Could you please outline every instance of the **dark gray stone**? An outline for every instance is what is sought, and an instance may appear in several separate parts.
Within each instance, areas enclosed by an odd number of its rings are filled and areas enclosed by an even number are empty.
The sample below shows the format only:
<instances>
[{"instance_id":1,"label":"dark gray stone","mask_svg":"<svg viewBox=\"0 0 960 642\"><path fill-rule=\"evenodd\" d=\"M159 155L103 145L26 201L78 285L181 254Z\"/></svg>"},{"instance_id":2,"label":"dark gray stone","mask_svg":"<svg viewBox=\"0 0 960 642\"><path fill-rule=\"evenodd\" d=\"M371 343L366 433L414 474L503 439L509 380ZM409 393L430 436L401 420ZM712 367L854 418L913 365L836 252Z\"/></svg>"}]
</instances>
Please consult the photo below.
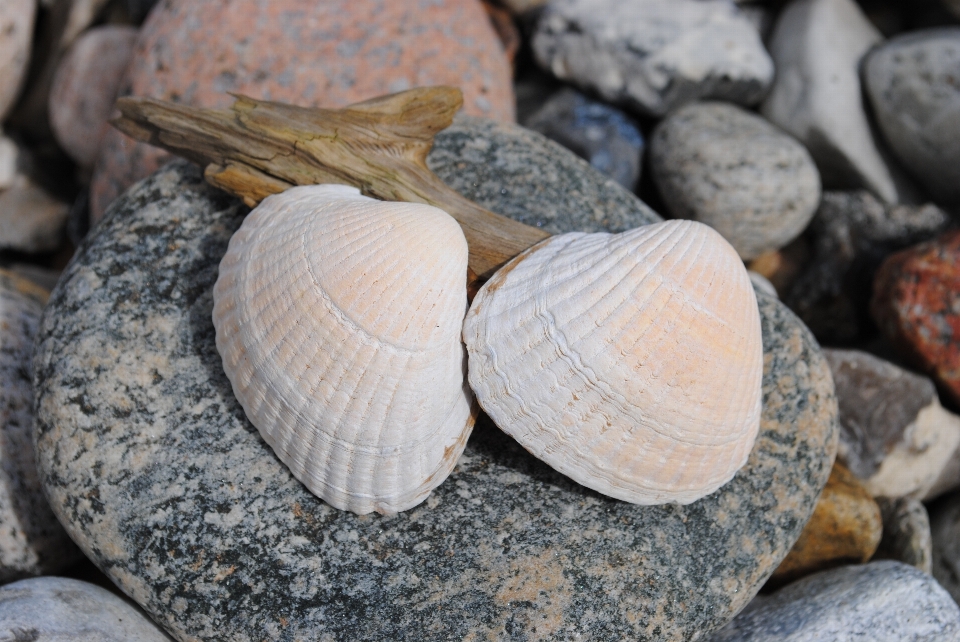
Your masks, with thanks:
<instances>
[{"instance_id":1,"label":"dark gray stone","mask_svg":"<svg viewBox=\"0 0 960 642\"><path fill-rule=\"evenodd\" d=\"M750 260L765 252L780 249L801 234L818 208L821 188L818 171L810 155L800 143L760 117L728 103L706 102L688 105L672 113L659 123L651 138L651 171L664 202L674 217L692 219L714 227L734 247L743 259Z\"/></svg>"},{"instance_id":2,"label":"dark gray stone","mask_svg":"<svg viewBox=\"0 0 960 642\"><path fill-rule=\"evenodd\" d=\"M815 642L865 640L873 642L955 642L960 639L960 610L943 588L927 574L915 568L894 561L881 561L859 566L847 566L811 575L750 606L726 627L711 638L709 642Z\"/></svg>"},{"instance_id":3,"label":"dark gray stone","mask_svg":"<svg viewBox=\"0 0 960 642\"><path fill-rule=\"evenodd\" d=\"M950 225L950 217L936 206L884 205L866 191L825 191L822 196L820 206L808 229L812 245L812 256L805 269L792 284L784 299L823 343L850 344L863 337L872 324L868 310L874 275L882 260L893 252L935 237Z\"/></svg>"},{"instance_id":4,"label":"dark gray stone","mask_svg":"<svg viewBox=\"0 0 960 642\"><path fill-rule=\"evenodd\" d=\"M956 602L960 603L960 493L955 493L944 497L929 506L929 513L932 543L932 574L937 580L951 595Z\"/></svg>"},{"instance_id":5,"label":"dark gray stone","mask_svg":"<svg viewBox=\"0 0 960 642\"><path fill-rule=\"evenodd\" d=\"M574 231L594 232L603 231L619 232L662 220L654 211L611 178L601 174L582 159L540 134L521 127L467 116L459 116L453 125L438 134L427 160L428 167L449 185L468 198L497 213L556 234Z\"/></svg>"},{"instance_id":6,"label":"dark gray stone","mask_svg":"<svg viewBox=\"0 0 960 642\"><path fill-rule=\"evenodd\" d=\"M43 577L18 581L0 588L0 639L18 642L172 642L170 638L136 606L98 586L73 579L58 577Z\"/></svg>"},{"instance_id":7,"label":"dark gray stone","mask_svg":"<svg viewBox=\"0 0 960 642\"><path fill-rule=\"evenodd\" d=\"M613 178L628 190L634 190L640 177L644 143L643 137L638 125L628 115L612 106L590 99L572 88L565 88L548 99L543 106L525 121L520 121L524 126L540 133L557 142L586 160L597 170Z\"/></svg>"},{"instance_id":8,"label":"dark gray stone","mask_svg":"<svg viewBox=\"0 0 960 642\"><path fill-rule=\"evenodd\" d=\"M644 115L658 117L679 106L703 98L715 98L747 105L754 104L763 98L773 78L773 64L751 22L728 0L553 0L547 6L538 22L531 44L538 64L561 79L570 81L597 93L605 100L622 104Z\"/></svg>"},{"instance_id":9,"label":"dark gray stone","mask_svg":"<svg viewBox=\"0 0 960 642\"><path fill-rule=\"evenodd\" d=\"M233 396L214 344L211 291L227 242L247 211L237 202L204 184L197 169L178 162L165 168L117 201L62 276L44 318L36 371L39 467L53 506L81 547L112 580L180 639L281 640L310 639L390 640L503 639L694 639L722 625L750 599L789 550L812 511L828 475L836 443L836 404L827 367L811 335L782 304L759 294L765 352L762 430L747 465L720 491L688 506L641 507L607 498L575 484L531 456L485 420L480 422L454 472L420 507L389 517L339 512L305 491L263 442ZM511 191L519 201L531 195Z\"/></svg>"},{"instance_id":10,"label":"dark gray stone","mask_svg":"<svg viewBox=\"0 0 960 642\"><path fill-rule=\"evenodd\" d=\"M960 203L960 26L912 32L895 37L869 53L863 64L864 84L880 129L895 155L936 200L947 203Z\"/></svg>"},{"instance_id":11,"label":"dark gray stone","mask_svg":"<svg viewBox=\"0 0 960 642\"><path fill-rule=\"evenodd\" d=\"M80 552L73 544L51 510L44 495L34 460L32 436L34 420L31 358L42 312L46 301L47 291L10 272L0 269L0 584L28 576L59 572L80 558Z\"/></svg>"},{"instance_id":12,"label":"dark gray stone","mask_svg":"<svg viewBox=\"0 0 960 642\"><path fill-rule=\"evenodd\" d=\"M887 498L878 498L877 502L881 510L883 526L883 535L874 559L890 559L902 562L929 574L932 574L932 545L931 528L928 513L922 502L912 498L891 499Z\"/></svg>"}]
</instances>

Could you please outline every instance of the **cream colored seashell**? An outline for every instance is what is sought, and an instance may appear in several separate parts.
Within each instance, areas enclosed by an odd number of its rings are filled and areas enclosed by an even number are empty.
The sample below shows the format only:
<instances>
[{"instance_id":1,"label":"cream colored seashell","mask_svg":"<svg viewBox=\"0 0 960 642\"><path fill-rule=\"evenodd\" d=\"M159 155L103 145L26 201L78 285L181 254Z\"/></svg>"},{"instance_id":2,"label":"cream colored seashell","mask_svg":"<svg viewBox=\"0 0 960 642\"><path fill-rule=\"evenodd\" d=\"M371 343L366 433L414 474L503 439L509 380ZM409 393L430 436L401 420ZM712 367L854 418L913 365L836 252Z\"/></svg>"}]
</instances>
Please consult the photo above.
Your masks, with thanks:
<instances>
[{"instance_id":1,"label":"cream colored seashell","mask_svg":"<svg viewBox=\"0 0 960 642\"><path fill-rule=\"evenodd\" d=\"M474 422L472 395L465 383L466 354L460 338L466 306L467 245L459 225L443 211L426 205L375 201L346 186L296 187L266 199L249 215L231 240L214 289L216 342L233 389L248 418L291 471L312 492L337 508L363 514L372 511L391 513L414 507L447 477L462 452Z\"/></svg>"},{"instance_id":2,"label":"cream colored seashell","mask_svg":"<svg viewBox=\"0 0 960 642\"><path fill-rule=\"evenodd\" d=\"M690 503L720 488L745 463L759 429L763 357L758 305L747 273L735 250L709 227L690 221L669 221L618 234L563 234L541 242L501 269L478 293L465 319L464 336L469 355L469 380L480 404L499 427L519 441L531 453L579 483L607 495L637 504Z\"/></svg>"}]
</instances>

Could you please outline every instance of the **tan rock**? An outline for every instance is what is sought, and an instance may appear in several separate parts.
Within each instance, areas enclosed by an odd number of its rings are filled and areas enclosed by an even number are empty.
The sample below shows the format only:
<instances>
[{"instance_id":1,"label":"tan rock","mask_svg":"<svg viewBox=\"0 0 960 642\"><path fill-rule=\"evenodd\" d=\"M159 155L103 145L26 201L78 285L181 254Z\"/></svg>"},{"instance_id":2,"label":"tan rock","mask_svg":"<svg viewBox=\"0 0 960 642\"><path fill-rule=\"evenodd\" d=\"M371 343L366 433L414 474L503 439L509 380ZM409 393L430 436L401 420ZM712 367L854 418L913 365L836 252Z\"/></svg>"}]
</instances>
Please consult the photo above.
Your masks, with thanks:
<instances>
[{"instance_id":1,"label":"tan rock","mask_svg":"<svg viewBox=\"0 0 960 642\"><path fill-rule=\"evenodd\" d=\"M123 75L129 61L137 35L137 30L131 26L109 25L88 30L71 46L58 66L51 89L48 107L51 127L57 140L67 153L80 165L90 168L95 162L100 143L108 129L107 121L110 117Z\"/></svg>"},{"instance_id":2,"label":"tan rock","mask_svg":"<svg viewBox=\"0 0 960 642\"><path fill-rule=\"evenodd\" d=\"M865 563L872 557L880 542L883 531L880 508L854 475L842 463L835 463L826 486L811 517L793 548L774 573L770 580L776 583L786 582L814 572L852 562Z\"/></svg>"},{"instance_id":3,"label":"tan rock","mask_svg":"<svg viewBox=\"0 0 960 642\"><path fill-rule=\"evenodd\" d=\"M3 0L0 4L0 64L0 122L6 117L18 97L29 62L36 11L36 0Z\"/></svg>"}]
</instances>

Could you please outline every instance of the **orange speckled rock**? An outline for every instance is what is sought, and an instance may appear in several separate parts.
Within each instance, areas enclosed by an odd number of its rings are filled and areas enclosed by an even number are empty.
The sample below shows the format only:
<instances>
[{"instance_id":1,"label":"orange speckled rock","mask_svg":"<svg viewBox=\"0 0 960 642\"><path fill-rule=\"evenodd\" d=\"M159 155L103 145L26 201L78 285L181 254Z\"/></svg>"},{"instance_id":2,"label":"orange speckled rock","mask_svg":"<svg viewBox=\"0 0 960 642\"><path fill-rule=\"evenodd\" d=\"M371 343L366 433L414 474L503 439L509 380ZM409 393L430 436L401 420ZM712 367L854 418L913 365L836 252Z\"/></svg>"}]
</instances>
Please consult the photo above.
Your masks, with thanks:
<instances>
[{"instance_id":1,"label":"orange speckled rock","mask_svg":"<svg viewBox=\"0 0 960 642\"><path fill-rule=\"evenodd\" d=\"M864 563L872 557L880 542L883 530L879 506L855 476L845 467L837 461L832 469L831 474L811 517L793 548L774 573L771 579L775 585L815 572L852 562Z\"/></svg>"},{"instance_id":2,"label":"orange speckled rock","mask_svg":"<svg viewBox=\"0 0 960 642\"><path fill-rule=\"evenodd\" d=\"M919 368L930 374L954 403L960 404L960 231L951 231L932 241L920 244L890 256L881 266L875 278L871 313L885 335Z\"/></svg>"},{"instance_id":3,"label":"orange speckled rock","mask_svg":"<svg viewBox=\"0 0 960 642\"><path fill-rule=\"evenodd\" d=\"M379 0L169 0L155 7L143 27L120 95L147 96L207 107L228 107L233 100L226 92L237 92L257 98L309 106L338 107L417 86L444 84L462 88L466 113L509 122L515 117L510 65L499 40L479 0L437 0L414 2ZM103 140L91 190L91 212L95 221L118 194L168 160L166 154L127 139L113 130Z\"/></svg>"}]
</instances>

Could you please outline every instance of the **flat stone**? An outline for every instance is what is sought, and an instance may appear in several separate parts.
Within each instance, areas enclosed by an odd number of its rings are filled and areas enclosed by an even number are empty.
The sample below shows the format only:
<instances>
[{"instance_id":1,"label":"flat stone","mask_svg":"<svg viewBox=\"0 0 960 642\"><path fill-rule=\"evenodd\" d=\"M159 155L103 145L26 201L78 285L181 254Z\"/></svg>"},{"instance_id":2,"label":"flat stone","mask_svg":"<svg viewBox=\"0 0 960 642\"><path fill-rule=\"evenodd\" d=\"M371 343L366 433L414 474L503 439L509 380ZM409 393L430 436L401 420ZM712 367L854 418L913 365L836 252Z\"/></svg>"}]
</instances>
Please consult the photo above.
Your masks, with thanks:
<instances>
[{"instance_id":1,"label":"flat stone","mask_svg":"<svg viewBox=\"0 0 960 642\"><path fill-rule=\"evenodd\" d=\"M891 149L907 170L940 202L960 203L960 82L957 77L960 66L960 26L911 32L895 37L874 50L865 59L863 69L864 84L879 127Z\"/></svg>"},{"instance_id":2,"label":"flat stone","mask_svg":"<svg viewBox=\"0 0 960 642\"><path fill-rule=\"evenodd\" d=\"M932 573L935 578L950 594L956 602L960 603L960 494L954 493L932 504L929 508L929 513L932 544Z\"/></svg>"},{"instance_id":3,"label":"flat stone","mask_svg":"<svg viewBox=\"0 0 960 642\"><path fill-rule=\"evenodd\" d=\"M944 211L933 205L884 205L868 192L861 191L826 191L806 234L812 244L812 255L784 295L785 303L796 312L822 343L850 344L862 339L873 327L869 317L869 300L875 273L884 258L896 251L933 238L947 229L952 220Z\"/></svg>"},{"instance_id":4,"label":"flat stone","mask_svg":"<svg viewBox=\"0 0 960 642\"><path fill-rule=\"evenodd\" d=\"M437 134L426 164L445 182L465 196L495 212L554 234L576 231L593 232L604 231L619 232L663 220L656 213L613 179L601 174L586 162L540 134L515 125L459 115L453 125Z\"/></svg>"},{"instance_id":5,"label":"flat stone","mask_svg":"<svg viewBox=\"0 0 960 642\"><path fill-rule=\"evenodd\" d=\"M486 421L477 426L454 472L419 508L390 517L339 512L308 493L266 446L234 398L214 344L211 291L219 261L247 209L204 184L197 169L180 162L162 170L117 201L86 242L53 293L36 362L39 416L38 445L41 474L55 510L81 547L108 576L178 638L244 640L271 638L413 640L511 638L689 639L720 627L751 598L796 540L828 475L836 443L836 406L826 364L809 332L779 302L759 293L765 352L764 405L760 436L746 466L719 492L687 506L642 507L613 500L581 487L547 467ZM495 172L463 179L495 197L480 204L503 211L505 199L531 203L540 197L520 189L499 193L505 177Z\"/></svg>"},{"instance_id":6,"label":"flat stone","mask_svg":"<svg viewBox=\"0 0 960 642\"><path fill-rule=\"evenodd\" d=\"M863 14L853 0L793 0L780 14L769 44L777 70L776 80L761 107L761 113L769 120L797 138L807 147L817 164L826 189L868 189L886 202L909 202L916 197L907 180L898 178L874 140L864 108L858 68L861 59L868 50L882 40L882 36Z\"/></svg>"},{"instance_id":7,"label":"flat stone","mask_svg":"<svg viewBox=\"0 0 960 642\"><path fill-rule=\"evenodd\" d=\"M419 86L450 85L463 89L465 113L507 121L514 120L511 69L502 46L479 0L433 0L424 3L384 2L378 0L208 0L201 2L175 0L158 4L143 25L120 94L151 97L204 107L227 107L234 101L228 92L304 106L338 107ZM98 221L107 205L132 183L150 174L170 156L111 129L104 138L91 187L91 220Z\"/></svg>"},{"instance_id":8,"label":"flat stone","mask_svg":"<svg viewBox=\"0 0 960 642\"><path fill-rule=\"evenodd\" d=\"M651 170L662 198L673 217L697 220L715 228L746 261L786 245L804 230L817 209L821 189L818 171L807 150L794 139L756 115L729 103L705 102L691 104L676 110L659 123L651 139Z\"/></svg>"},{"instance_id":9,"label":"flat stone","mask_svg":"<svg viewBox=\"0 0 960 642\"><path fill-rule=\"evenodd\" d=\"M56 577L42 577L23 580L0 587L0 639L17 641L128 642L168 642L172 640L136 606L96 585L68 578Z\"/></svg>"},{"instance_id":10,"label":"flat stone","mask_svg":"<svg viewBox=\"0 0 960 642\"><path fill-rule=\"evenodd\" d=\"M94 164L100 144L108 129L107 121L111 116L122 78L130 59L138 32L134 27L119 25L107 25L90 29L77 39L59 63L51 88L48 108L51 127L58 143L79 165L90 168Z\"/></svg>"},{"instance_id":11,"label":"flat stone","mask_svg":"<svg viewBox=\"0 0 960 642\"><path fill-rule=\"evenodd\" d=\"M892 255L886 259L877 272L870 312L883 333L906 358L922 371L932 376L944 394L955 403L960 404L960 332L960 231L955 230Z\"/></svg>"},{"instance_id":12,"label":"flat stone","mask_svg":"<svg viewBox=\"0 0 960 642\"><path fill-rule=\"evenodd\" d=\"M36 0L5 0L0 6L0 32L3 36L0 40L0 122L4 121L17 99L27 71L30 57L37 6Z\"/></svg>"},{"instance_id":13,"label":"flat stone","mask_svg":"<svg viewBox=\"0 0 960 642\"><path fill-rule=\"evenodd\" d=\"M629 190L635 190L640 176L644 142L639 126L630 116L615 107L593 100L571 88L565 88L552 96L528 119L521 123L526 127L539 132L562 145L590 163L595 169L611 177Z\"/></svg>"},{"instance_id":14,"label":"flat stone","mask_svg":"<svg viewBox=\"0 0 960 642\"><path fill-rule=\"evenodd\" d=\"M880 507L883 521L883 534L875 559L892 559L910 565L928 574L932 573L932 541L930 521L926 508L919 500L911 498L901 498L897 499L879 498L877 503Z\"/></svg>"},{"instance_id":15,"label":"flat stone","mask_svg":"<svg viewBox=\"0 0 960 642\"><path fill-rule=\"evenodd\" d=\"M752 23L728 0L631 0L554 0L548 4L538 22L532 41L533 52L539 65L559 78L589 89L608 101L622 104L646 116L662 117L670 110L699 99L714 98L746 105L754 104L764 97L773 78L774 67Z\"/></svg>"},{"instance_id":16,"label":"flat stone","mask_svg":"<svg viewBox=\"0 0 960 642\"><path fill-rule=\"evenodd\" d=\"M925 499L949 489L941 479L945 470L960 447L960 418L946 410L940 404L935 387L929 379L907 371L889 362L862 351L824 349L834 379L840 412L840 443L838 455L863 483L872 496L893 498L910 497Z\"/></svg>"},{"instance_id":17,"label":"flat stone","mask_svg":"<svg viewBox=\"0 0 960 642\"><path fill-rule=\"evenodd\" d=\"M19 173L15 178L11 187L0 192L0 249L12 250L28 253L34 253L54 250L61 244L65 237L67 219L70 208L69 204L61 202L49 194L25 175Z\"/></svg>"},{"instance_id":18,"label":"flat stone","mask_svg":"<svg viewBox=\"0 0 960 642\"><path fill-rule=\"evenodd\" d=\"M912 567L894 561L880 561L861 566L848 566L816 574L794 583L749 607L719 633L710 638L709 642L816 642L850 640L869 640L873 642L955 642L960 639L960 610L943 588L927 574Z\"/></svg>"},{"instance_id":19,"label":"flat stone","mask_svg":"<svg viewBox=\"0 0 960 642\"><path fill-rule=\"evenodd\" d=\"M32 439L33 417L32 357L34 341L48 292L34 284L10 272L0 269L0 584L23 577L58 572L79 559L80 554L54 516L44 496L34 461L34 449Z\"/></svg>"},{"instance_id":20,"label":"flat stone","mask_svg":"<svg viewBox=\"0 0 960 642\"><path fill-rule=\"evenodd\" d=\"M865 563L873 556L881 540L883 529L880 508L860 482L845 466L838 462L833 467L827 483L811 517L791 551L772 575L771 580L778 584L819 571L849 563Z\"/></svg>"}]
</instances>

